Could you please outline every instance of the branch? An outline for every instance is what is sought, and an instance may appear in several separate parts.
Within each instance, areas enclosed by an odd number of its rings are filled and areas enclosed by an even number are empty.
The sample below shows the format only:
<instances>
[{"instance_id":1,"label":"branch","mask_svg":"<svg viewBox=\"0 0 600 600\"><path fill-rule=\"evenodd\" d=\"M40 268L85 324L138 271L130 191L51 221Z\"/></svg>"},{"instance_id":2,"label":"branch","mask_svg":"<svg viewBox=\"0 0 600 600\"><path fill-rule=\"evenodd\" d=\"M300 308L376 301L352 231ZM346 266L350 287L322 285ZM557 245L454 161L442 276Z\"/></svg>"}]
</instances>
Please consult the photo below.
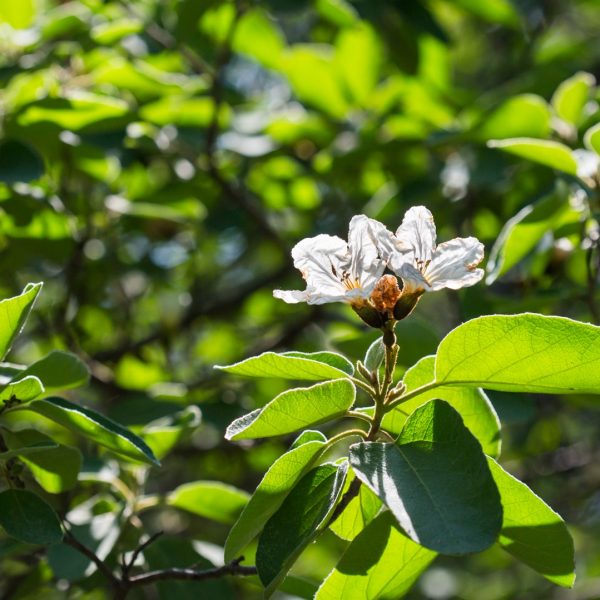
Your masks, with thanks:
<instances>
[{"instance_id":1,"label":"branch","mask_svg":"<svg viewBox=\"0 0 600 600\"><path fill-rule=\"evenodd\" d=\"M162 581L171 580L204 581L206 580L215 579L231 575L244 576L250 576L258 574L255 566L243 566L239 564L243 557L231 562L223 566L210 569L202 570L175 568L154 571L142 574L128 579L127 584L131 587L143 586Z\"/></svg>"},{"instance_id":2,"label":"branch","mask_svg":"<svg viewBox=\"0 0 600 600\"><path fill-rule=\"evenodd\" d=\"M92 561L97 567L100 572L108 581L115 590L119 590L121 587L121 580L117 577L114 574L105 562L95 554L95 552L76 539L72 533L68 530L65 531L63 542L69 545Z\"/></svg>"}]
</instances>

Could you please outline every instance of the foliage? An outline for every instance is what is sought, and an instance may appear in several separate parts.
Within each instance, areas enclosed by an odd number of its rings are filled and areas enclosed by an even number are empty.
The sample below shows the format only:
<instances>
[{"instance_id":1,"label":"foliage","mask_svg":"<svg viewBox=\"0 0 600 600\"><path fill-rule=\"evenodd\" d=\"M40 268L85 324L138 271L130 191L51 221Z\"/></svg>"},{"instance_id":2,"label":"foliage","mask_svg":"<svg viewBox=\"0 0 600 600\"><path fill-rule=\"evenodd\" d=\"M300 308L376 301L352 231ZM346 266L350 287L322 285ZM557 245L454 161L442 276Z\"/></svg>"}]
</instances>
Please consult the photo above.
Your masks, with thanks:
<instances>
[{"instance_id":1,"label":"foliage","mask_svg":"<svg viewBox=\"0 0 600 600\"><path fill-rule=\"evenodd\" d=\"M562 587L576 586L560 598L588 598L596 594L599 555L596 474L598 404L600 119L598 76L600 12L594 0L385 1L337 0L178 1L0 0L0 298L0 366L0 596L8 598L260 598L264 593L330 600L336 598L555 598ZM395 347L343 305L287 305L271 296L273 288L299 288L289 252L299 239L345 233L351 216L363 213L396 229L409 206L426 205L435 214L441 239L475 236L486 245L485 284L423 296L411 315L395 324Z\"/></svg>"}]
</instances>

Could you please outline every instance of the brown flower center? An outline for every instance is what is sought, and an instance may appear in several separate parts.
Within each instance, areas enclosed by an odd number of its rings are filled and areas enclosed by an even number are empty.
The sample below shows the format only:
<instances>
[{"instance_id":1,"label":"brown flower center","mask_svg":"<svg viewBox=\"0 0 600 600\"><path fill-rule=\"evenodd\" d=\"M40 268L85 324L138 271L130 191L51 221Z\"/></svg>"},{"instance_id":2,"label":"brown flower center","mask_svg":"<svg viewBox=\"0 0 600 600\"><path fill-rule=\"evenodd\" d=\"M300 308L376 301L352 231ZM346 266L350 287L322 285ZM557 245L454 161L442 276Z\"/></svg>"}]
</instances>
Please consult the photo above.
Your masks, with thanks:
<instances>
[{"instance_id":1,"label":"brown flower center","mask_svg":"<svg viewBox=\"0 0 600 600\"><path fill-rule=\"evenodd\" d=\"M394 307L401 295L401 291L399 287L397 278L392 275L385 275L379 279L371 294L371 300L374 306L379 312L384 313L388 311L393 311Z\"/></svg>"}]
</instances>

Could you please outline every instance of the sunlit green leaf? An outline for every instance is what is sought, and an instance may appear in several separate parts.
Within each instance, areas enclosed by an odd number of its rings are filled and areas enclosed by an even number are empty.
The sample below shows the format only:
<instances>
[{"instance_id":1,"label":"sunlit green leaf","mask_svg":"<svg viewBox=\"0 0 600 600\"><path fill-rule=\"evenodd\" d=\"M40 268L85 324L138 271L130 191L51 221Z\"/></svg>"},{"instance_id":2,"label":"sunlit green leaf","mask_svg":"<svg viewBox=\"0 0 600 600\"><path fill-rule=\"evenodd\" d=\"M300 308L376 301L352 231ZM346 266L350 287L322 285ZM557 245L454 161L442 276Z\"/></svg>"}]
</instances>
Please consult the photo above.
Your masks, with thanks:
<instances>
[{"instance_id":1,"label":"sunlit green leaf","mask_svg":"<svg viewBox=\"0 0 600 600\"><path fill-rule=\"evenodd\" d=\"M483 118L482 122L475 128L475 134L480 140L513 138L520 137L543 138L547 137L551 130L551 109L547 102L539 96L532 94L522 94L508 99Z\"/></svg>"},{"instance_id":2,"label":"sunlit green leaf","mask_svg":"<svg viewBox=\"0 0 600 600\"><path fill-rule=\"evenodd\" d=\"M568 147L561 143L549 140L541 140L523 137L503 140L493 140L487 143L489 147L501 149L509 153L558 170L573 175L577 175L577 163L571 151Z\"/></svg>"},{"instance_id":3,"label":"sunlit green leaf","mask_svg":"<svg viewBox=\"0 0 600 600\"><path fill-rule=\"evenodd\" d=\"M168 494L166 501L168 505L185 510L194 514L223 523L230 524L236 520L249 498L249 494L232 486L217 481L199 481L183 484Z\"/></svg>"},{"instance_id":4,"label":"sunlit green leaf","mask_svg":"<svg viewBox=\"0 0 600 600\"><path fill-rule=\"evenodd\" d=\"M595 84L595 79L592 74L584 72L579 72L561 83L556 90L552 98L552 104L558 116L568 123L577 126L581 120L584 107L590 98L592 88Z\"/></svg>"},{"instance_id":5,"label":"sunlit green leaf","mask_svg":"<svg viewBox=\"0 0 600 600\"><path fill-rule=\"evenodd\" d=\"M84 385L88 382L90 375L87 365L80 360L76 355L64 351L54 350L46 356L33 364L22 372L21 375L28 376L34 376L40 379L43 384L45 394L52 394L60 390L64 390L79 387Z\"/></svg>"},{"instance_id":6,"label":"sunlit green leaf","mask_svg":"<svg viewBox=\"0 0 600 600\"><path fill-rule=\"evenodd\" d=\"M228 366L217 366L216 368L235 374L253 377L272 377L301 380L314 380L337 379L347 376L348 361L339 355L322 352L316 353L318 359L309 353L295 353L277 354L273 352L267 352Z\"/></svg>"},{"instance_id":7,"label":"sunlit green leaf","mask_svg":"<svg viewBox=\"0 0 600 600\"><path fill-rule=\"evenodd\" d=\"M450 332L440 344L435 363L436 382L440 385L472 385L496 390L562 394L577 393L600 393L600 369L596 368L600 363L600 328L566 318L533 314L485 316L467 322Z\"/></svg>"},{"instance_id":8,"label":"sunlit green leaf","mask_svg":"<svg viewBox=\"0 0 600 600\"><path fill-rule=\"evenodd\" d=\"M229 533L225 546L225 561L230 561L238 557L247 544L259 533L266 522L279 508L294 486L318 458L326 448L326 440L322 434L315 432L317 439L306 440L306 431L296 442L297 446L291 449L276 460L271 466L259 484L236 522Z\"/></svg>"},{"instance_id":9,"label":"sunlit green leaf","mask_svg":"<svg viewBox=\"0 0 600 600\"><path fill-rule=\"evenodd\" d=\"M567 195L563 189L558 189L533 204L527 205L513 217L507 221L496 240L490 254L486 269L488 273L485 283L490 284L508 271L529 254L539 243L545 235L559 227L570 218L578 219L579 215L569 204Z\"/></svg>"},{"instance_id":10,"label":"sunlit green leaf","mask_svg":"<svg viewBox=\"0 0 600 600\"><path fill-rule=\"evenodd\" d=\"M502 529L498 542L504 549L554 583L566 587L572 587L575 581L574 549L572 539L562 518L539 498L531 489L508 473L492 459L488 459L489 466L501 496L504 512Z\"/></svg>"},{"instance_id":11,"label":"sunlit green leaf","mask_svg":"<svg viewBox=\"0 0 600 600\"><path fill-rule=\"evenodd\" d=\"M4 358L8 352L15 338L21 330L29 314L42 287L42 283L28 284L21 295L8 299L0 301L0 359Z\"/></svg>"},{"instance_id":12,"label":"sunlit green leaf","mask_svg":"<svg viewBox=\"0 0 600 600\"><path fill-rule=\"evenodd\" d=\"M584 143L588 149L595 151L600 156L600 122L587 130L584 136Z\"/></svg>"},{"instance_id":13,"label":"sunlit green leaf","mask_svg":"<svg viewBox=\"0 0 600 600\"><path fill-rule=\"evenodd\" d=\"M6 403L12 400L16 402L28 402L40 395L45 391L44 387L40 379L34 376L23 376L20 373L13 381L0 388L0 403Z\"/></svg>"},{"instance_id":14,"label":"sunlit green leaf","mask_svg":"<svg viewBox=\"0 0 600 600\"><path fill-rule=\"evenodd\" d=\"M261 409L256 410L234 421L227 429L225 438L230 440L253 439L286 434L342 416L354 403L356 391L353 384L347 380L337 380L313 385L308 388L296 388L283 392Z\"/></svg>"},{"instance_id":15,"label":"sunlit green leaf","mask_svg":"<svg viewBox=\"0 0 600 600\"><path fill-rule=\"evenodd\" d=\"M443 386L424 393L411 400L401 404L385 416L382 425L384 429L396 435L400 433L407 419L414 410L429 400L437 398L448 402L460 415L465 425L480 443L485 453L495 457L499 455L501 446L500 429L500 423L491 402L483 391L478 388L454 386ZM405 374L403 381L406 386L408 393L435 380L435 356L429 356L422 359Z\"/></svg>"},{"instance_id":16,"label":"sunlit green leaf","mask_svg":"<svg viewBox=\"0 0 600 600\"><path fill-rule=\"evenodd\" d=\"M401 531L390 511L385 511L363 530L348 547L341 559L319 588L314 600L396 600L402 597L410 588L435 557L436 553L415 543Z\"/></svg>"}]
</instances>

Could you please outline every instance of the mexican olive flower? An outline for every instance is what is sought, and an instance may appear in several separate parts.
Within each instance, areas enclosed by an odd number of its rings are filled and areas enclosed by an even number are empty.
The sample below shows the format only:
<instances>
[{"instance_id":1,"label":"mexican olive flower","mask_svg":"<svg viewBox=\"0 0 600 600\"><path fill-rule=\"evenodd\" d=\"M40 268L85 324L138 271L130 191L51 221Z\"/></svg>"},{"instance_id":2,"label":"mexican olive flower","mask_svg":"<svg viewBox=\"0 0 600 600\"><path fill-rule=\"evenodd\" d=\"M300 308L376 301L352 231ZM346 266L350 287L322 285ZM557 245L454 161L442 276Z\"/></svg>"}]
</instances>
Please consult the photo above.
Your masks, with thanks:
<instances>
[{"instance_id":1,"label":"mexican olive flower","mask_svg":"<svg viewBox=\"0 0 600 600\"><path fill-rule=\"evenodd\" d=\"M485 273L482 269L476 268L483 258L484 246L474 237L458 238L436 245L436 227L431 212L422 205L409 209L395 235L386 245L382 252L388 261L389 268L403 280L402 295L419 295L427 291L436 291L444 288L457 289L473 285L480 281Z\"/></svg>"},{"instance_id":2,"label":"mexican olive flower","mask_svg":"<svg viewBox=\"0 0 600 600\"><path fill-rule=\"evenodd\" d=\"M382 258L377 239L391 234L383 225L363 215L352 217L349 227L348 242L338 237L323 234L300 241L292 250L294 265L301 273L306 282L306 290L300 291L274 290L274 296L288 303L306 302L310 304L322 304L332 302L343 302L351 304L355 309L367 306L371 295L383 274L387 262Z\"/></svg>"}]
</instances>

